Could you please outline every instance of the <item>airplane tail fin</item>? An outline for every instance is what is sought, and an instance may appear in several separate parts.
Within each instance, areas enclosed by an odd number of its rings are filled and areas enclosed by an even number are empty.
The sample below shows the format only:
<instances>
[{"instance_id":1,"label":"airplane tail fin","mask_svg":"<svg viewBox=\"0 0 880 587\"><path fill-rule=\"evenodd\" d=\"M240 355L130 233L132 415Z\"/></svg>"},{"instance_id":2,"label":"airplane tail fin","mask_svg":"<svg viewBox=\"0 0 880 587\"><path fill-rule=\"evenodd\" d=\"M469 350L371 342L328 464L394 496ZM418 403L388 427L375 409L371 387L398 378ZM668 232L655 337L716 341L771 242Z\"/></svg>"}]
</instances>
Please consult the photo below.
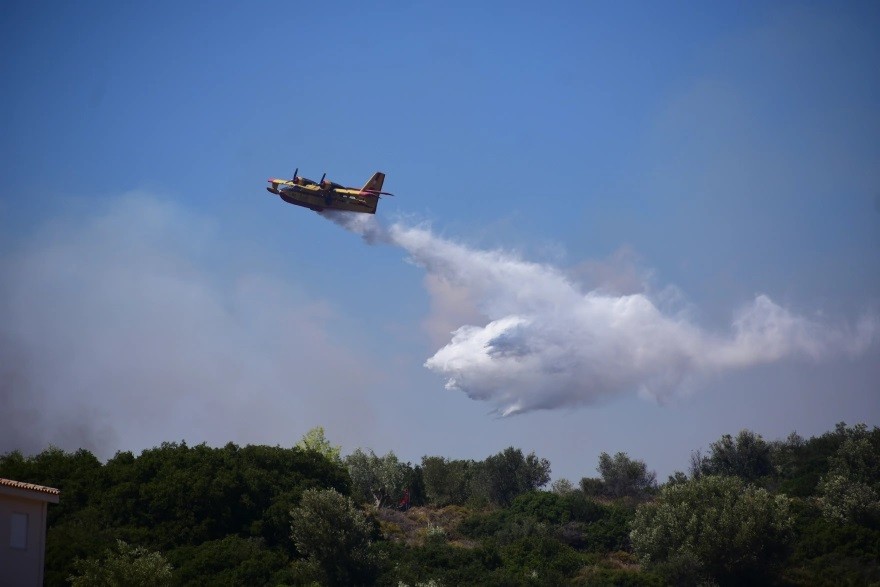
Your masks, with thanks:
<instances>
[{"instance_id":1,"label":"airplane tail fin","mask_svg":"<svg viewBox=\"0 0 880 587\"><path fill-rule=\"evenodd\" d=\"M370 213L375 213L378 205L379 195L383 186L385 174L377 171L368 181L361 190L366 200L371 206Z\"/></svg>"},{"instance_id":2,"label":"airplane tail fin","mask_svg":"<svg viewBox=\"0 0 880 587\"><path fill-rule=\"evenodd\" d=\"M364 186L361 191L380 192L384 182L385 174L377 171Z\"/></svg>"}]
</instances>

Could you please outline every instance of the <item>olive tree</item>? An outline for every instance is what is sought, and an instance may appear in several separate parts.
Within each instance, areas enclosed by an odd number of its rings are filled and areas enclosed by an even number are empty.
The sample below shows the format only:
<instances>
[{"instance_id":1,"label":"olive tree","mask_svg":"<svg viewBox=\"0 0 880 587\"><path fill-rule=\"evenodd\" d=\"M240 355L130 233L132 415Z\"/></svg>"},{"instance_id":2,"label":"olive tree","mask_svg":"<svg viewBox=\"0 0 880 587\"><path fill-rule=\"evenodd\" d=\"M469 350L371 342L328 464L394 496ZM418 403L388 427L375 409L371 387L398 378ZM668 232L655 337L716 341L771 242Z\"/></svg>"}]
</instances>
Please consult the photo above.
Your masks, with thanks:
<instances>
[{"instance_id":1,"label":"olive tree","mask_svg":"<svg viewBox=\"0 0 880 587\"><path fill-rule=\"evenodd\" d=\"M630 459L626 453L619 452L613 457L603 451L600 455L597 469L601 475L603 493L610 497L641 497L655 490L657 486L656 475L653 471L648 471L644 461Z\"/></svg>"},{"instance_id":2,"label":"olive tree","mask_svg":"<svg viewBox=\"0 0 880 587\"><path fill-rule=\"evenodd\" d=\"M738 477L704 475L698 479L665 485L655 503L640 505L633 520L630 538L634 551L644 565L672 575L685 569L689 577L666 577L673 582L688 582L711 578L726 583L748 582L766 576L780 558L791 533L793 525L789 499L783 495L772 496L765 490L745 483Z\"/></svg>"},{"instance_id":3,"label":"olive tree","mask_svg":"<svg viewBox=\"0 0 880 587\"><path fill-rule=\"evenodd\" d=\"M356 508L352 500L331 489L323 490L311 489L304 492L299 506L291 511L291 534L297 550L320 575L320 584L337 585L352 585L369 584L374 580L378 572L377 556L371 550L372 524L363 512Z\"/></svg>"},{"instance_id":4,"label":"olive tree","mask_svg":"<svg viewBox=\"0 0 880 587\"><path fill-rule=\"evenodd\" d=\"M829 459L830 471L821 481L818 486L824 517L839 522L852 522L859 523L880 519L880 435L875 427L874 433L869 433L866 426L862 424L850 429L845 429L846 437L834 455Z\"/></svg>"},{"instance_id":5,"label":"olive tree","mask_svg":"<svg viewBox=\"0 0 880 587\"><path fill-rule=\"evenodd\" d=\"M386 507L402 496L407 479L411 478L411 466L407 463L402 463L392 451L381 457L377 456L371 449L368 453L357 448L353 453L345 458L345 463L351 477L354 495L361 500L372 500L374 507Z\"/></svg>"}]
</instances>

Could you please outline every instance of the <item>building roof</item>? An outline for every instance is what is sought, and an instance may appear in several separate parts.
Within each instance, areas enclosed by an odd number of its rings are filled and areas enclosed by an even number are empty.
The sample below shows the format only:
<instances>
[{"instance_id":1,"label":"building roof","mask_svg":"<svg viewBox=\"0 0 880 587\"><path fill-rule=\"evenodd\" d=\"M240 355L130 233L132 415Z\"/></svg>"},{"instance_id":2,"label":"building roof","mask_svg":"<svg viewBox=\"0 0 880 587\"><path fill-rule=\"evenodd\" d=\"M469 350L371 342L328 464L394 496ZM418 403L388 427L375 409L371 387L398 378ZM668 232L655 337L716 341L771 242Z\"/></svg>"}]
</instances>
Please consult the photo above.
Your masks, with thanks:
<instances>
[{"instance_id":1,"label":"building roof","mask_svg":"<svg viewBox=\"0 0 880 587\"><path fill-rule=\"evenodd\" d=\"M0 477L0 486L12 487L18 489L34 491L56 496L60 495L60 489L55 488L17 481Z\"/></svg>"}]
</instances>

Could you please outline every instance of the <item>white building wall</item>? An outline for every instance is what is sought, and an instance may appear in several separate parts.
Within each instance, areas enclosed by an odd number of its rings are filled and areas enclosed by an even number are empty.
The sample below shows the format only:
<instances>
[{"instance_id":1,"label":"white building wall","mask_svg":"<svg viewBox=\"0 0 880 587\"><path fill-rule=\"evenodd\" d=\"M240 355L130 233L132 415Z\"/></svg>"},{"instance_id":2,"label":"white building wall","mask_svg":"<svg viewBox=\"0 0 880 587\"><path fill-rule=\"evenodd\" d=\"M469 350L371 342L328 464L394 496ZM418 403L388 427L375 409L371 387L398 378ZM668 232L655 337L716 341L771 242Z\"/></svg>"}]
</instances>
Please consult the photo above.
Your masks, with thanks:
<instances>
[{"instance_id":1,"label":"white building wall","mask_svg":"<svg viewBox=\"0 0 880 587\"><path fill-rule=\"evenodd\" d=\"M44 574L47 502L22 496L25 492L0 486L0 587L42 587ZM26 523L21 517L26 515Z\"/></svg>"}]
</instances>

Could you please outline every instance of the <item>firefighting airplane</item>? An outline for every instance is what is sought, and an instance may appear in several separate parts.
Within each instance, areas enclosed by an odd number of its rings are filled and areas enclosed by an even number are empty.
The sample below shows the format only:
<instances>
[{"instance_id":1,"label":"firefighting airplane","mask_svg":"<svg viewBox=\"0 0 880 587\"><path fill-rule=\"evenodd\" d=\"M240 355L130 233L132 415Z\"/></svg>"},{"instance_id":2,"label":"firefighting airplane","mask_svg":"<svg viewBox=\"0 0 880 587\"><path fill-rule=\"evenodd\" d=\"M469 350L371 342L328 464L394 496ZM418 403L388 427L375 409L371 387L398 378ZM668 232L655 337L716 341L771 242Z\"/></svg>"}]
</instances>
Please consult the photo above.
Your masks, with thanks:
<instances>
[{"instance_id":1,"label":"firefighting airplane","mask_svg":"<svg viewBox=\"0 0 880 587\"><path fill-rule=\"evenodd\" d=\"M280 196L285 202L320 212L327 209L349 211L375 214L380 195L394 195L382 190L385 174L377 171L362 188L347 187L326 179L325 173L319 183L298 175L298 167L291 180L273 178L267 179L271 186L266 188L269 192Z\"/></svg>"}]
</instances>

